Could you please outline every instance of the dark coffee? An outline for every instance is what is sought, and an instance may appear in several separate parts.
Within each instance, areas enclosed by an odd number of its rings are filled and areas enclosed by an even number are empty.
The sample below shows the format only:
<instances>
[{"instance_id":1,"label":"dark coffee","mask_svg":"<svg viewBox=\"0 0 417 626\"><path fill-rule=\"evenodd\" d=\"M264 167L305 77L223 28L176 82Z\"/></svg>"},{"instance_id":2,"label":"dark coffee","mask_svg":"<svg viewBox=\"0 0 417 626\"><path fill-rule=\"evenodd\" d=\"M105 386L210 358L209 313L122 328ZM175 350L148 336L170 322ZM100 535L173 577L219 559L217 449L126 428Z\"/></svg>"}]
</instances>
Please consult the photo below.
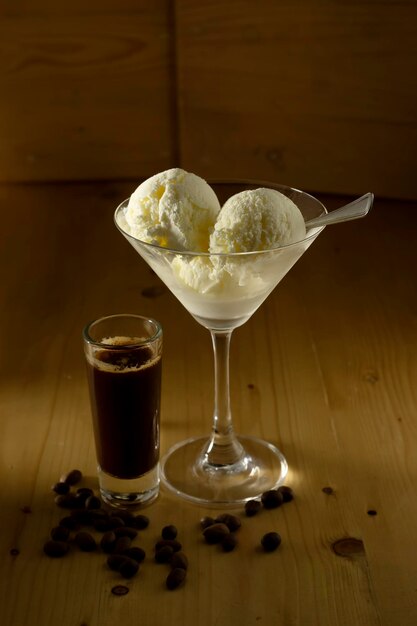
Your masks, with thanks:
<instances>
[{"instance_id":1,"label":"dark coffee","mask_svg":"<svg viewBox=\"0 0 417 626\"><path fill-rule=\"evenodd\" d=\"M161 356L155 357L149 347L129 345L127 349L120 346L113 350L100 350L94 354L94 362L88 360L87 364L96 448L98 463L103 471L117 478L124 479L136 478L146 473L155 467L159 459L159 426L161 367ZM111 342L117 345L117 337ZM123 337L123 343L129 343Z\"/></svg>"}]
</instances>

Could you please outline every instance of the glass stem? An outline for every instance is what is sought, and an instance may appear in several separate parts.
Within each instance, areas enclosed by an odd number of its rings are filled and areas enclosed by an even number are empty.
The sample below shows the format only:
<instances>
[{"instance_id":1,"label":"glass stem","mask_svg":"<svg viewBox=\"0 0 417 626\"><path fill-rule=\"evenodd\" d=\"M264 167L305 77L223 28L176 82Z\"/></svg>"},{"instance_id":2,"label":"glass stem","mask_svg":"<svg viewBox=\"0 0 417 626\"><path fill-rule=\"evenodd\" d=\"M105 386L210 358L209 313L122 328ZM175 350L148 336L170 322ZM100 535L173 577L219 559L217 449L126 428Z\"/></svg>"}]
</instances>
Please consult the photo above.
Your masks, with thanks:
<instances>
[{"instance_id":1,"label":"glass stem","mask_svg":"<svg viewBox=\"0 0 417 626\"><path fill-rule=\"evenodd\" d=\"M219 331L211 330L214 356L215 391L214 404L213 427L211 437L205 455L206 461L210 466L221 467L233 465L241 460L244 455L244 450L234 434L230 405L229 374L229 353L232 330Z\"/></svg>"}]
</instances>

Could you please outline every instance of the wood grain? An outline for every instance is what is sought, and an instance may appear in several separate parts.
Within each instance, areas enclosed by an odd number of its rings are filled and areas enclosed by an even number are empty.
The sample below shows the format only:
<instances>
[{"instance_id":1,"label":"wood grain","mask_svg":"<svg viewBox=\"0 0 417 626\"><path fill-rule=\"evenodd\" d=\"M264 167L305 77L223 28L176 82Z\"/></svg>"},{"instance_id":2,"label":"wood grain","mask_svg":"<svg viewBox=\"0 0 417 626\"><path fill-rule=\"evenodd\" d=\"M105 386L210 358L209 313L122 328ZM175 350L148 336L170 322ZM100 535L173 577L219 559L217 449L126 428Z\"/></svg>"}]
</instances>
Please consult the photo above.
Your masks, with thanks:
<instances>
[{"instance_id":1,"label":"wood grain","mask_svg":"<svg viewBox=\"0 0 417 626\"><path fill-rule=\"evenodd\" d=\"M0 102L0 181L93 179L102 178L145 177L168 166L175 157L175 130L171 113L172 85L171 74L171 39L169 35L169 17L164 0L153 3L139 2L134 14L98 15L28 15L3 17L0 21L0 73L2 85L2 96Z\"/></svg>"},{"instance_id":2,"label":"wood grain","mask_svg":"<svg viewBox=\"0 0 417 626\"><path fill-rule=\"evenodd\" d=\"M211 177L245 177L272 180L305 189L343 193L362 193L370 189L383 196L416 198L413 170L417 155L417 29L417 7L415 2L306 2L241 1L227 4L214 0L195 3L189 0L177 0L177 40L180 148L183 165Z\"/></svg>"},{"instance_id":3,"label":"wood grain","mask_svg":"<svg viewBox=\"0 0 417 626\"><path fill-rule=\"evenodd\" d=\"M411 203L377 200L371 214L361 222L328 227L248 323L235 332L232 343L232 403L237 431L260 436L280 445L290 464L288 483L295 489L296 500L275 511L264 511L253 519L244 518L237 550L229 555L203 543L198 528L199 517L213 511L187 504L163 492L157 502L147 509L151 524L138 541L149 554L137 578L127 582L129 593L122 597L113 596L110 589L121 580L104 566L104 555L75 553L55 562L42 555L42 544L62 514L53 503L50 486L66 470L80 466L89 485L96 486L94 449L80 333L86 320L117 311L139 312L159 318L164 328L162 450L183 438L208 431L212 406L212 356L208 333L194 321L117 232L111 220L114 208L136 183L4 186L0 186L0 207L3 217L0 245L0 500L1 512L0 621L1 625L92 626L180 623L191 626L274 624L285 626L414 626L417 619L415 588L417 567L412 548L416 542L417 504L414 493L417 474L416 320L417 296L415 284L417 211ZM167 569L152 562L152 545L165 523L176 523L191 563L187 585L171 594L163 589ZM263 532L280 531L283 544L275 554L262 554L257 547ZM341 199L322 197L330 209L340 205Z\"/></svg>"}]
</instances>

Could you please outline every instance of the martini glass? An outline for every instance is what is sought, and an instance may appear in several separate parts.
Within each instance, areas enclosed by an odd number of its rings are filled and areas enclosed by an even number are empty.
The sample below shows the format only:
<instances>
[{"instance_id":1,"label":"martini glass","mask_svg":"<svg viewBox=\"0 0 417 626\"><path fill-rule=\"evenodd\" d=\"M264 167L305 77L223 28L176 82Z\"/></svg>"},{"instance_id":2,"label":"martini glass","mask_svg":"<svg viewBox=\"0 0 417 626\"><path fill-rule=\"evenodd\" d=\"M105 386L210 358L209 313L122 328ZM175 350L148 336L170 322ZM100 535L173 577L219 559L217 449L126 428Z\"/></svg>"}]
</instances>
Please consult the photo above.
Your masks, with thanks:
<instances>
[{"instance_id":1,"label":"martini glass","mask_svg":"<svg viewBox=\"0 0 417 626\"><path fill-rule=\"evenodd\" d=\"M214 405L211 434L204 437L195 437L174 445L161 461L161 481L174 493L198 504L215 506L242 503L282 484L288 470L287 462L281 451L272 443L250 436L237 436L233 428L229 389L229 348L232 331L247 321L296 262L313 242L324 227L317 227L308 230L305 238L299 242L273 249L247 253L217 254L178 251L143 242L130 235L124 216L128 199L115 210L115 223L119 230L194 318L199 323L210 331L213 345L215 378ZM223 182L211 184L222 204L232 195L245 190L266 187L275 189L292 199L301 211L306 221L326 213L324 206L311 195L289 187L261 182Z\"/></svg>"}]
</instances>

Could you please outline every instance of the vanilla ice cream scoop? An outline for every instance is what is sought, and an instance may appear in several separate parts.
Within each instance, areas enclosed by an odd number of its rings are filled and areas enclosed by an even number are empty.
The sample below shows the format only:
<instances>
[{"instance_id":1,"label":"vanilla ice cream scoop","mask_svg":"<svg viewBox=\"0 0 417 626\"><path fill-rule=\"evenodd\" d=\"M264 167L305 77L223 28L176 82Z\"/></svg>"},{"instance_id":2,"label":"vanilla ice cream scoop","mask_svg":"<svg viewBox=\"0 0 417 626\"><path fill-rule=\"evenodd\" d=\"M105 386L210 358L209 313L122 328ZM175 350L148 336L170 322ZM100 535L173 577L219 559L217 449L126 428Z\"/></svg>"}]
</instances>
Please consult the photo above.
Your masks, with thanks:
<instances>
[{"instance_id":1,"label":"vanilla ice cream scoop","mask_svg":"<svg viewBox=\"0 0 417 626\"><path fill-rule=\"evenodd\" d=\"M173 168L153 176L142 183L130 197L129 203L124 215L125 225L130 235L142 241L177 250L187 250L199 252L208 251L209 237L221 207L216 194L206 181L196 175L177 168Z\"/></svg>"},{"instance_id":2,"label":"vanilla ice cream scoop","mask_svg":"<svg viewBox=\"0 0 417 626\"><path fill-rule=\"evenodd\" d=\"M266 187L253 190L247 190L230 197L223 206L219 214L210 238L209 253L231 253L267 250L299 241L305 238L306 234L305 222L301 212L292 200L278 191Z\"/></svg>"}]
</instances>

